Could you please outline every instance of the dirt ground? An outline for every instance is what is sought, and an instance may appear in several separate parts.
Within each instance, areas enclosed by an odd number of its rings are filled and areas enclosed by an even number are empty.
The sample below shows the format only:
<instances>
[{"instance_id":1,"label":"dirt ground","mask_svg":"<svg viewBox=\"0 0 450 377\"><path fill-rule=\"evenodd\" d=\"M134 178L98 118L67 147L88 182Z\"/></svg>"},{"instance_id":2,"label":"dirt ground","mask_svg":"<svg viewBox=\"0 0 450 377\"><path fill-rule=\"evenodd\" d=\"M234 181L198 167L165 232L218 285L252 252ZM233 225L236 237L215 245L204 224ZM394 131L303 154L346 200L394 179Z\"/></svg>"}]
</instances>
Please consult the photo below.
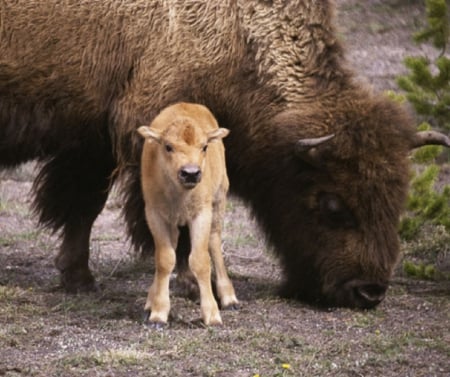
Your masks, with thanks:
<instances>
[{"instance_id":1,"label":"dirt ground","mask_svg":"<svg viewBox=\"0 0 450 377\"><path fill-rule=\"evenodd\" d=\"M224 247L226 259L241 305L240 311L222 311L224 326L217 328L205 328L200 324L199 305L182 297L175 291L172 296L172 316L169 327L163 331L150 330L142 325L142 311L148 286L152 279L152 261L136 260L127 243L122 221L119 216L120 204L116 195L111 196L93 231L91 254L91 265L100 287L97 293L69 295L58 290L58 274L52 263L59 243L57 238L38 228L29 208L33 169L31 165L0 175L0 376L208 376L227 377L246 376L450 376L450 281L421 281L406 277L399 268L385 301L374 311L358 311L343 309L325 311L294 301L282 300L275 295L280 273L277 262L272 258L255 225L240 202L233 199L228 205L225 223ZM349 60L356 70L378 90L396 89L394 77L405 70L402 61L405 56L433 52L428 48L411 43L411 33L424 23L424 8L422 1L392 0L337 0L340 32L347 45ZM449 246L441 243L438 252L441 259L448 262L450 254Z\"/></svg>"}]
</instances>

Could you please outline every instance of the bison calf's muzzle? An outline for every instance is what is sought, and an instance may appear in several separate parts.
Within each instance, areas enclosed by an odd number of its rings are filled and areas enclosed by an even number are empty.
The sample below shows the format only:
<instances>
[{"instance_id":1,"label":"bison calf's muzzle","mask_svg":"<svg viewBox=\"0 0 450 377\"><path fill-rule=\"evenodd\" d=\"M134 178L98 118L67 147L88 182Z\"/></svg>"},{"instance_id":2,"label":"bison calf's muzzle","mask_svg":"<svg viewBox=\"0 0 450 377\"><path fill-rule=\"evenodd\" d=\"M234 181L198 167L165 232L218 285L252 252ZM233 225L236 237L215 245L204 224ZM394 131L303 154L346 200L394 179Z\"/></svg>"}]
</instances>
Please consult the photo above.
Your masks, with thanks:
<instances>
[{"instance_id":1,"label":"bison calf's muzzle","mask_svg":"<svg viewBox=\"0 0 450 377\"><path fill-rule=\"evenodd\" d=\"M202 172L199 166L197 165L191 164L187 164L180 169L178 173L178 177L180 182L185 188L190 189L194 188L201 180L202 176Z\"/></svg>"}]
</instances>

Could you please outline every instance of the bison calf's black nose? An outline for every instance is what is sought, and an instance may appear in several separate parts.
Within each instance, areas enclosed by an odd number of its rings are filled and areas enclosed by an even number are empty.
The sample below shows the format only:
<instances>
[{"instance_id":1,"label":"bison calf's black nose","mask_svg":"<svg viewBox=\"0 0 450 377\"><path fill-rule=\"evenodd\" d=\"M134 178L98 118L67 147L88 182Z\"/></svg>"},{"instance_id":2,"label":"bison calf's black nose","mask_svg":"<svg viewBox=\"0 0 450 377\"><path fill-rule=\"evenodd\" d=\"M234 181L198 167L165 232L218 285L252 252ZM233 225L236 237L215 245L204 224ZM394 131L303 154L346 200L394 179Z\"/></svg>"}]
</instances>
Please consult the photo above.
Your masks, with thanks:
<instances>
[{"instance_id":1,"label":"bison calf's black nose","mask_svg":"<svg viewBox=\"0 0 450 377\"><path fill-rule=\"evenodd\" d=\"M192 186L192 187L199 182L200 182L202 173L198 165L184 165L179 171L178 176L181 183L188 186Z\"/></svg>"}]
</instances>

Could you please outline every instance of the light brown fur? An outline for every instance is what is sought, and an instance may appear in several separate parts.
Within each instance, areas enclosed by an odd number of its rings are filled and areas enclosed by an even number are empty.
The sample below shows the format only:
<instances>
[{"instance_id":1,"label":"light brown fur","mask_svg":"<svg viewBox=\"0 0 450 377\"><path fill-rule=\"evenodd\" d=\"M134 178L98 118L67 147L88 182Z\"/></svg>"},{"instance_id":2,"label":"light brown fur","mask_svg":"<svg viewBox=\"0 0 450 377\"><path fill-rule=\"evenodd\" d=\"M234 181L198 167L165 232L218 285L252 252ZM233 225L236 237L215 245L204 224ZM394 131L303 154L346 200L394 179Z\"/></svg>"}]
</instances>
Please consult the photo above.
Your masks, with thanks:
<instances>
[{"instance_id":1,"label":"light brown fur","mask_svg":"<svg viewBox=\"0 0 450 377\"><path fill-rule=\"evenodd\" d=\"M199 285L202 316L205 325L221 324L222 320L211 287L211 271L209 253L212 257L216 269L218 294L223 308L238 304L232 284L225 269L221 247L221 225L224 214L227 191L229 186L226 170L223 144L220 140L228 134L228 130L219 128L215 119L206 107L197 104L179 103L166 108L156 117L149 127L142 126L137 130L145 139L142 155L141 173L146 219L155 243L155 255L156 269L154 281L149 290L145 311L151 311L150 323L166 323L170 309L169 290L169 277L175 266L176 260L175 250L177 246L180 226L189 226L192 248L189 258L189 265ZM202 179L192 187L185 187L179 176L185 166L195 166L200 168Z\"/></svg>"}]
</instances>

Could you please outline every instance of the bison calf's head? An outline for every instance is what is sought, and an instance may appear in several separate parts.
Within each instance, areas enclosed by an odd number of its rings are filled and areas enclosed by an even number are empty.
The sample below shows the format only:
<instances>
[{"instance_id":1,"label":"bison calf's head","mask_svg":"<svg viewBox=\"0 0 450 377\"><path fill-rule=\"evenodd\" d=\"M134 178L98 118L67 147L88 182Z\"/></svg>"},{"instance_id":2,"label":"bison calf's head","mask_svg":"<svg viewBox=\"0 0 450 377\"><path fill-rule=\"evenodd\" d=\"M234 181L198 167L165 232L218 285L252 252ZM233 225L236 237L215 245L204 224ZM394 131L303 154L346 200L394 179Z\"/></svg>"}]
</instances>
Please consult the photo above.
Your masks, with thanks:
<instances>
[{"instance_id":1,"label":"bison calf's head","mask_svg":"<svg viewBox=\"0 0 450 377\"><path fill-rule=\"evenodd\" d=\"M142 126L137 130L148 142L157 144L149 152L147 158L157 160L162 174L177 187L189 190L194 188L201 180L208 148L208 144L222 139L230 132L226 129L217 127L215 119L211 117L209 112L203 111L203 107L198 105L197 114L192 115L192 109L183 115L182 111L174 117L170 108L162 111L150 126ZM183 108L183 104L178 104L177 109Z\"/></svg>"}]
</instances>

